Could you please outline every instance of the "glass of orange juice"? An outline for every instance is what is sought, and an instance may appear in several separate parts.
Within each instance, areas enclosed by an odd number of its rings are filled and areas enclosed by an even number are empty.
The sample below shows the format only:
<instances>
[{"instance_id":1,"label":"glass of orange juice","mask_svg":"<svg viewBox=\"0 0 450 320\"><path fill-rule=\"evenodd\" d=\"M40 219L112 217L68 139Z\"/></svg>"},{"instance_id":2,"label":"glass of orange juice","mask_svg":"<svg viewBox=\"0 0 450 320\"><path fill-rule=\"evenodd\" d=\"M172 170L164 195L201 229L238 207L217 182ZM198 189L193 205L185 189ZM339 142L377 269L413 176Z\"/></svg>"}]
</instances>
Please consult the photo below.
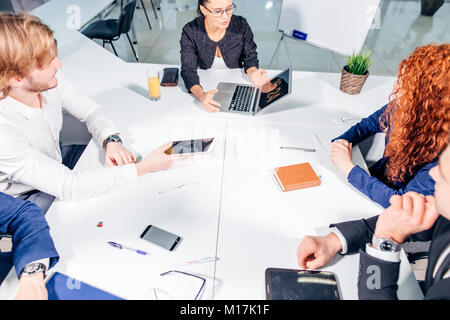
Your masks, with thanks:
<instances>
[{"instance_id":1,"label":"glass of orange juice","mask_svg":"<svg viewBox=\"0 0 450 320\"><path fill-rule=\"evenodd\" d=\"M162 69L157 68L153 68L146 71L148 85L150 97L150 100L155 101L157 101L161 99L161 88L160 83L162 76Z\"/></svg>"}]
</instances>

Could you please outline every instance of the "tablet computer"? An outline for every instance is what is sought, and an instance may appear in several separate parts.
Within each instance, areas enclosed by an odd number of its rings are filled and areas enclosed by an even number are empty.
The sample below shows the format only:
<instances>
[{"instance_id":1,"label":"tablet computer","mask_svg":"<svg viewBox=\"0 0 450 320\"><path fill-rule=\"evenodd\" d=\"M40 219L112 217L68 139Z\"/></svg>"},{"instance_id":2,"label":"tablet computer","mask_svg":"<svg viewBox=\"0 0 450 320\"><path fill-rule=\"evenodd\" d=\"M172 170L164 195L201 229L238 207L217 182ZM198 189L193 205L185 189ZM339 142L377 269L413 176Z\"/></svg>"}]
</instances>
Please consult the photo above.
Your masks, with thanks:
<instances>
[{"instance_id":1,"label":"tablet computer","mask_svg":"<svg viewBox=\"0 0 450 320\"><path fill-rule=\"evenodd\" d=\"M314 271L274 268L267 268L265 273L266 287L266 300L341 300L341 296L336 276L334 273L325 271Z\"/></svg>"},{"instance_id":2,"label":"tablet computer","mask_svg":"<svg viewBox=\"0 0 450 320\"><path fill-rule=\"evenodd\" d=\"M212 152L215 146L216 138L208 138L206 139L196 139L177 141L173 141L173 145L164 152L169 155L175 154L186 155L201 153L205 153Z\"/></svg>"},{"instance_id":3,"label":"tablet computer","mask_svg":"<svg viewBox=\"0 0 450 320\"><path fill-rule=\"evenodd\" d=\"M121 298L94 287L87 284L78 280L71 278L63 274L58 272L54 272L46 281L46 286L48 293L48 300L124 300Z\"/></svg>"}]
</instances>

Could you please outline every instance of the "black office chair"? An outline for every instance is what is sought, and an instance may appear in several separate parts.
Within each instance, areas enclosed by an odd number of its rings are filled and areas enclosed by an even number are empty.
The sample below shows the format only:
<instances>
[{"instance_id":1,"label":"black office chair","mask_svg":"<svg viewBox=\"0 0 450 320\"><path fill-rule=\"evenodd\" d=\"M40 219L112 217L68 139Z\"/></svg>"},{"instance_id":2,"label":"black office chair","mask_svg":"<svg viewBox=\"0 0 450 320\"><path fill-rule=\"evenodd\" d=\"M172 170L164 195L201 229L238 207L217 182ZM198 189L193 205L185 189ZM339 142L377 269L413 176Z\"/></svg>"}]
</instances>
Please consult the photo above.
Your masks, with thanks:
<instances>
[{"instance_id":1,"label":"black office chair","mask_svg":"<svg viewBox=\"0 0 450 320\"><path fill-rule=\"evenodd\" d=\"M117 52L112 42L119 39L122 34L126 34L127 37L135 57L136 61L139 61L138 56L132 43L128 33L130 31L133 18L136 6L137 0L131 0L125 5L121 11L119 19L109 19L105 20L95 21L88 25L81 33L91 39L103 39L103 47L105 47L105 43L110 43L113 49L116 56L118 56Z\"/></svg>"},{"instance_id":2,"label":"black office chair","mask_svg":"<svg viewBox=\"0 0 450 320\"><path fill-rule=\"evenodd\" d=\"M143 0L140 0L141 6L143 10L147 21L150 29L152 29L151 25ZM152 6L154 14L156 19L158 19L158 17L155 9L154 4L152 0L150 0L150 2ZM138 9L140 8L139 4L138 3L136 8ZM121 3L121 8L123 5L123 0Z\"/></svg>"}]
</instances>

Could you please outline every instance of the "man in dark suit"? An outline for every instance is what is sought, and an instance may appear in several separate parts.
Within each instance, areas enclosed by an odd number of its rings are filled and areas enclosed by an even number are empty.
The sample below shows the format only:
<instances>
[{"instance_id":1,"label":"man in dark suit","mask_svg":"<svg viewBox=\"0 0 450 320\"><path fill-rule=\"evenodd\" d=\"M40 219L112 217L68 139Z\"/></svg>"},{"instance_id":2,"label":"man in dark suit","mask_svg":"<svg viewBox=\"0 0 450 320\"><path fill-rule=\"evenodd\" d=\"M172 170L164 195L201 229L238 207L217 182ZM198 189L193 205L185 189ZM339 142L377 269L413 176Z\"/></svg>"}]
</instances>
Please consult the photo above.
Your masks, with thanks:
<instances>
[{"instance_id":1,"label":"man in dark suit","mask_svg":"<svg viewBox=\"0 0 450 320\"><path fill-rule=\"evenodd\" d=\"M299 245L297 253L299 265L303 268L317 269L323 266L331 260L336 253L360 253L360 264L358 282L359 299L397 299L397 294L401 244L407 241L426 241L431 240L431 244L424 288L425 299L450 299L450 159L450 145L441 155L438 164L430 170L430 175L435 182L435 191L434 196L424 196L413 192L409 192L402 196L393 196L390 200L391 205L379 216L368 219L347 222L331 225L333 231L325 237L306 236Z\"/></svg>"},{"instance_id":2,"label":"man in dark suit","mask_svg":"<svg viewBox=\"0 0 450 320\"><path fill-rule=\"evenodd\" d=\"M0 193L0 234L11 234L13 243L12 252L0 252L0 284L14 264L19 280L19 290L15 299L46 299L48 297L44 282L45 272L56 264L59 259L59 257L49 232L49 227L47 223L43 212L38 206L30 202L17 199L5 194Z\"/></svg>"}]
</instances>

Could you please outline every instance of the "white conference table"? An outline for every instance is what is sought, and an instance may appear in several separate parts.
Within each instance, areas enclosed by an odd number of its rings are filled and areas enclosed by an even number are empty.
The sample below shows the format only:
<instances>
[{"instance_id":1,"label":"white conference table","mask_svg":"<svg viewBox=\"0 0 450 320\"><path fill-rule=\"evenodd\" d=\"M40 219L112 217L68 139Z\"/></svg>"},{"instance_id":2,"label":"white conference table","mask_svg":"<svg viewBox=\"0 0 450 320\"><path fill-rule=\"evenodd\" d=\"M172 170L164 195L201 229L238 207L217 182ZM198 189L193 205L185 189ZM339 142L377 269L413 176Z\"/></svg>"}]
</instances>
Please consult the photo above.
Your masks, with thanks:
<instances>
[{"instance_id":1,"label":"white conference table","mask_svg":"<svg viewBox=\"0 0 450 320\"><path fill-rule=\"evenodd\" d=\"M63 58L65 73L83 90L104 106L106 112L121 129L126 146L143 157L160 144L173 140L215 136L219 141L212 154L180 161L171 170L142 176L137 182L91 200L75 202L56 201L47 214L53 238L61 257L56 270L127 299L148 299L159 280L158 274L181 262L212 256L221 258L217 262L179 268L208 278L204 299L264 299L264 272L267 267L297 268L296 249L303 236L310 234L325 234L330 223L373 216L380 213L382 209L348 185L329 160L329 140L346 130L348 126L334 124L333 119L345 110L341 102L342 94L330 84L335 75L294 71L293 94L255 117L223 113L210 114L203 111L200 105L181 88L162 88L162 101L152 102L148 99L145 70L156 65L97 62L96 72L92 73L89 65L81 64L77 52ZM322 186L282 194L271 175L271 169L277 166L297 163L309 161L321 176ZM358 254L335 259L322 269L336 272L344 299L357 299ZM138 236L149 223L183 236L183 240L177 250L171 253L139 240ZM399 293L400 298L420 298L420 291L405 256L403 254ZM245 81L241 70L199 71L203 86L213 88L218 81ZM77 170L93 169L104 165L103 151L91 142L77 165ZM376 91L387 98L389 78L383 83L373 76L377 84L365 92L358 97L362 102L358 114L363 115L373 111L371 105L364 104L363 95ZM114 241L151 252L152 256L146 257L108 247L106 241ZM316 148L318 152L308 153L278 150L280 145L293 145ZM1 295L14 292L15 274L11 273L0 289ZM191 188L163 194L157 192L188 183L196 183ZM365 165L359 150L354 148L354 158L361 166ZM301 90L299 83L309 85L309 90ZM100 220L104 222L104 228L95 227ZM297 107L302 100L309 102Z\"/></svg>"},{"instance_id":2,"label":"white conference table","mask_svg":"<svg viewBox=\"0 0 450 320\"><path fill-rule=\"evenodd\" d=\"M211 256L218 256L220 261L177 268L206 277L207 283L203 299L265 299L264 272L267 267L297 268L296 249L303 236L325 234L330 223L369 217L380 213L382 209L350 186L329 159L330 140L347 129L352 124L339 122L340 117L364 117L385 104L395 79L388 77L370 76L360 96L349 96L339 91L339 74L293 72L293 93L257 116L251 117L227 113L208 114L196 100L185 92L181 81L177 88L162 88L162 101L152 103L148 98L145 69L164 66L126 63L75 31L56 29L65 74L81 89L104 107L121 131L126 146L143 157L166 141L214 136L219 140L213 153L176 162L173 169L140 177L137 182L86 201L55 201L46 216L61 260L53 269L127 299L154 299L152 288L160 286L160 273L172 269L174 264ZM275 167L309 161L321 177L322 186L285 193L280 191L270 172ZM344 299L357 299L358 254L336 258L322 269L336 272ZM176 252L169 252L137 239L139 235L150 223L184 237ZM248 82L242 70L200 70L201 85L206 89L214 89L219 81ZM403 253L398 294L403 299L421 298L420 289ZM104 166L104 152L91 140L75 170L89 170ZM7 299L13 298L19 285L13 269L0 287L0 298ZM109 240L151 252L152 256L141 256L129 251L116 249L106 245ZM279 150L279 146L294 145L318 149L315 153ZM367 169L359 149L354 147L354 161ZM193 182L190 188L161 194L158 192ZM103 228L96 227L102 220Z\"/></svg>"}]
</instances>

